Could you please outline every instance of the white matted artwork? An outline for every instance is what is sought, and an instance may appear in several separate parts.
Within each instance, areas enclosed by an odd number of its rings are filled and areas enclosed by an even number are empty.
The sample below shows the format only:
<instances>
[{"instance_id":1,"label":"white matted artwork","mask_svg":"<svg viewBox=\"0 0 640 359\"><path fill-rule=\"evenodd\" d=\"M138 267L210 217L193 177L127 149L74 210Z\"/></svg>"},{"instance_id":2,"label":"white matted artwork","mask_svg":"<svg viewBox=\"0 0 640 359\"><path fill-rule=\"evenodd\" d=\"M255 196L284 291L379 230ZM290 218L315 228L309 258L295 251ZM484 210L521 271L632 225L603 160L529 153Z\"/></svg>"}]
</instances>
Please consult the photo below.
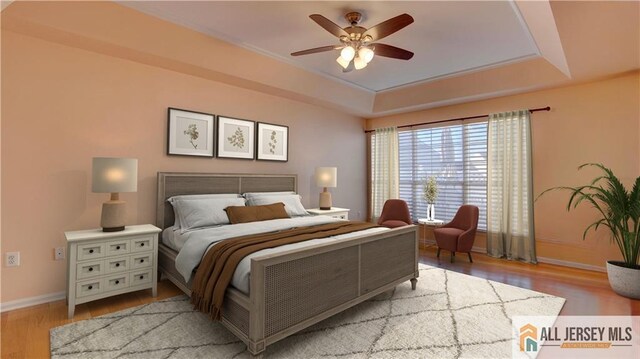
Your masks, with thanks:
<instances>
[{"instance_id":1,"label":"white matted artwork","mask_svg":"<svg viewBox=\"0 0 640 359\"><path fill-rule=\"evenodd\" d=\"M285 162L288 161L288 144L289 130L288 126L270 124L266 123L258 122L257 127L257 160L281 161Z\"/></svg>"},{"instance_id":2,"label":"white matted artwork","mask_svg":"<svg viewBox=\"0 0 640 359\"><path fill-rule=\"evenodd\" d=\"M254 121L218 116L218 136L217 157L222 158L250 159L254 159L255 145L255 123Z\"/></svg>"},{"instance_id":3,"label":"white matted artwork","mask_svg":"<svg viewBox=\"0 0 640 359\"><path fill-rule=\"evenodd\" d=\"M215 115L172 108L168 108L168 138L167 155L182 155L212 157L214 156L214 133L215 129L214 122Z\"/></svg>"}]
</instances>

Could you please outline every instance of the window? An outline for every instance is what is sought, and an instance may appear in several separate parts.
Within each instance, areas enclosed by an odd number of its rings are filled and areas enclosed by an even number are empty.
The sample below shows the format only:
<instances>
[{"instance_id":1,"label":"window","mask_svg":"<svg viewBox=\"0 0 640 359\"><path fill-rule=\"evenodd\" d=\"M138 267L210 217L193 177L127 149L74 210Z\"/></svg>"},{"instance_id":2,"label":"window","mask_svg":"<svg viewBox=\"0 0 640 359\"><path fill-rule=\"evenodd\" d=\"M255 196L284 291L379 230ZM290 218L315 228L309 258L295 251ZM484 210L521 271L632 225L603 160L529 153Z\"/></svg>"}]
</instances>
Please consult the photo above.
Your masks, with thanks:
<instances>
[{"instance_id":1,"label":"window","mask_svg":"<svg viewBox=\"0 0 640 359\"><path fill-rule=\"evenodd\" d=\"M439 193L435 208L435 217L446 222L452 219L459 207L464 204L473 204L480 208L479 229L486 230L487 142L487 122L468 123L398 132L399 160L399 197L407 202L414 220L426 217L426 203L423 197L423 182L425 178L432 176L436 177Z\"/></svg>"}]
</instances>

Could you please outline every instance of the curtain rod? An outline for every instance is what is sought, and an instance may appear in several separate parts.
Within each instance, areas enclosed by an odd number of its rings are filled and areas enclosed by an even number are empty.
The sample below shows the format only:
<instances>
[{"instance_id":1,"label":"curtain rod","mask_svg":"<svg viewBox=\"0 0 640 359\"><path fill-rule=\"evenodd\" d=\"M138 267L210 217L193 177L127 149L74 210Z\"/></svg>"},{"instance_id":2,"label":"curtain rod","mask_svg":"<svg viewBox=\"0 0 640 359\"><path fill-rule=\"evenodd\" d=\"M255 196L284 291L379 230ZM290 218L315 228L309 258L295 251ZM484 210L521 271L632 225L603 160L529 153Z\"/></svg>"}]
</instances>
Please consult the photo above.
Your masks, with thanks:
<instances>
[{"instance_id":1,"label":"curtain rod","mask_svg":"<svg viewBox=\"0 0 640 359\"><path fill-rule=\"evenodd\" d=\"M488 113L483 115L479 115L467 117L456 118L431 122L427 122L407 125L397 126L397 128L404 128L418 126L433 124L443 123L455 121L459 121L487 117L490 115ZM529 112L550 111L551 109L549 106L541 108L529 109ZM365 130L365 133L375 132L375 130Z\"/></svg>"}]
</instances>

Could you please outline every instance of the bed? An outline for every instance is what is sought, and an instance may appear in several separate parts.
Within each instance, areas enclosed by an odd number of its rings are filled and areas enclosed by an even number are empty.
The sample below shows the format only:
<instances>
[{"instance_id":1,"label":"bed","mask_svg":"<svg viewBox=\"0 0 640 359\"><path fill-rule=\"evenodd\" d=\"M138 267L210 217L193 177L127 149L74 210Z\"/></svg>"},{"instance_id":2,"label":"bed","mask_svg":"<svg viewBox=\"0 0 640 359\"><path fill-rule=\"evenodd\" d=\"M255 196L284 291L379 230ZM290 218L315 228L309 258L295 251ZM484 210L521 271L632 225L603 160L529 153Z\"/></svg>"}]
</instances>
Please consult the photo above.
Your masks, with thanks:
<instances>
[{"instance_id":1,"label":"bed","mask_svg":"<svg viewBox=\"0 0 640 359\"><path fill-rule=\"evenodd\" d=\"M245 293L231 286L227 289L221 313L221 323L245 343L252 356L260 356L269 345L344 310L391 289L402 282L411 281L412 289L416 286L418 274L418 233L415 225L385 231L353 236L347 239L329 241L280 252L251 257L250 264L249 293ZM158 184L156 224L164 230L174 224L173 208L166 200L172 196L196 194L297 191L297 175L219 174L158 172ZM190 283L186 281L176 268L176 251L165 245L159 244L158 265L161 276L169 280L187 294L191 294Z\"/></svg>"}]
</instances>

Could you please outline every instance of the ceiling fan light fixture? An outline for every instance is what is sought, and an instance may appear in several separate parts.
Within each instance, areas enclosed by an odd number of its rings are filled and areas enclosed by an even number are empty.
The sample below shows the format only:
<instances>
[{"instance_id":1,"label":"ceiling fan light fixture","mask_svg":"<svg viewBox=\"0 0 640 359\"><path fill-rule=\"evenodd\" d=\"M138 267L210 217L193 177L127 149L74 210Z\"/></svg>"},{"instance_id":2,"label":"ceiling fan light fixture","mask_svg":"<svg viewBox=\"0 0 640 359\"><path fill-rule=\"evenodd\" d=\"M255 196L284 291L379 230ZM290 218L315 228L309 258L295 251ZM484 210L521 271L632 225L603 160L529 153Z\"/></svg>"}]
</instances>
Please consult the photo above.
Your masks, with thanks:
<instances>
[{"instance_id":1,"label":"ceiling fan light fixture","mask_svg":"<svg viewBox=\"0 0 640 359\"><path fill-rule=\"evenodd\" d=\"M361 57L357 56L359 57L355 57L354 62L354 66L356 70L359 70L364 68L368 65L367 64L366 60Z\"/></svg>"},{"instance_id":2,"label":"ceiling fan light fixture","mask_svg":"<svg viewBox=\"0 0 640 359\"><path fill-rule=\"evenodd\" d=\"M350 60L349 61L345 60L342 56L340 56L335 60L345 69L349 66Z\"/></svg>"},{"instance_id":3,"label":"ceiling fan light fixture","mask_svg":"<svg viewBox=\"0 0 640 359\"><path fill-rule=\"evenodd\" d=\"M374 55L374 51L372 49L362 46L358 51L358 57L364 59L365 62L368 63L373 59Z\"/></svg>"},{"instance_id":4,"label":"ceiling fan light fixture","mask_svg":"<svg viewBox=\"0 0 640 359\"><path fill-rule=\"evenodd\" d=\"M371 27L367 28L358 25L362 17L359 12L350 12L345 17L351 26L343 28L320 14L313 14L308 17L318 25L339 39L341 44L317 47L291 53L291 56L299 56L335 50L340 50L340 55L336 60L343 68L345 73L365 68L373 59L375 55L395 59L408 60L412 58L414 54L404 49L376 42L404 28L414 22L413 17L405 13L389 19Z\"/></svg>"},{"instance_id":5,"label":"ceiling fan light fixture","mask_svg":"<svg viewBox=\"0 0 640 359\"><path fill-rule=\"evenodd\" d=\"M351 46L345 46L341 51L341 58L347 62L347 63L351 61L354 57L356 53L355 49Z\"/></svg>"}]
</instances>

